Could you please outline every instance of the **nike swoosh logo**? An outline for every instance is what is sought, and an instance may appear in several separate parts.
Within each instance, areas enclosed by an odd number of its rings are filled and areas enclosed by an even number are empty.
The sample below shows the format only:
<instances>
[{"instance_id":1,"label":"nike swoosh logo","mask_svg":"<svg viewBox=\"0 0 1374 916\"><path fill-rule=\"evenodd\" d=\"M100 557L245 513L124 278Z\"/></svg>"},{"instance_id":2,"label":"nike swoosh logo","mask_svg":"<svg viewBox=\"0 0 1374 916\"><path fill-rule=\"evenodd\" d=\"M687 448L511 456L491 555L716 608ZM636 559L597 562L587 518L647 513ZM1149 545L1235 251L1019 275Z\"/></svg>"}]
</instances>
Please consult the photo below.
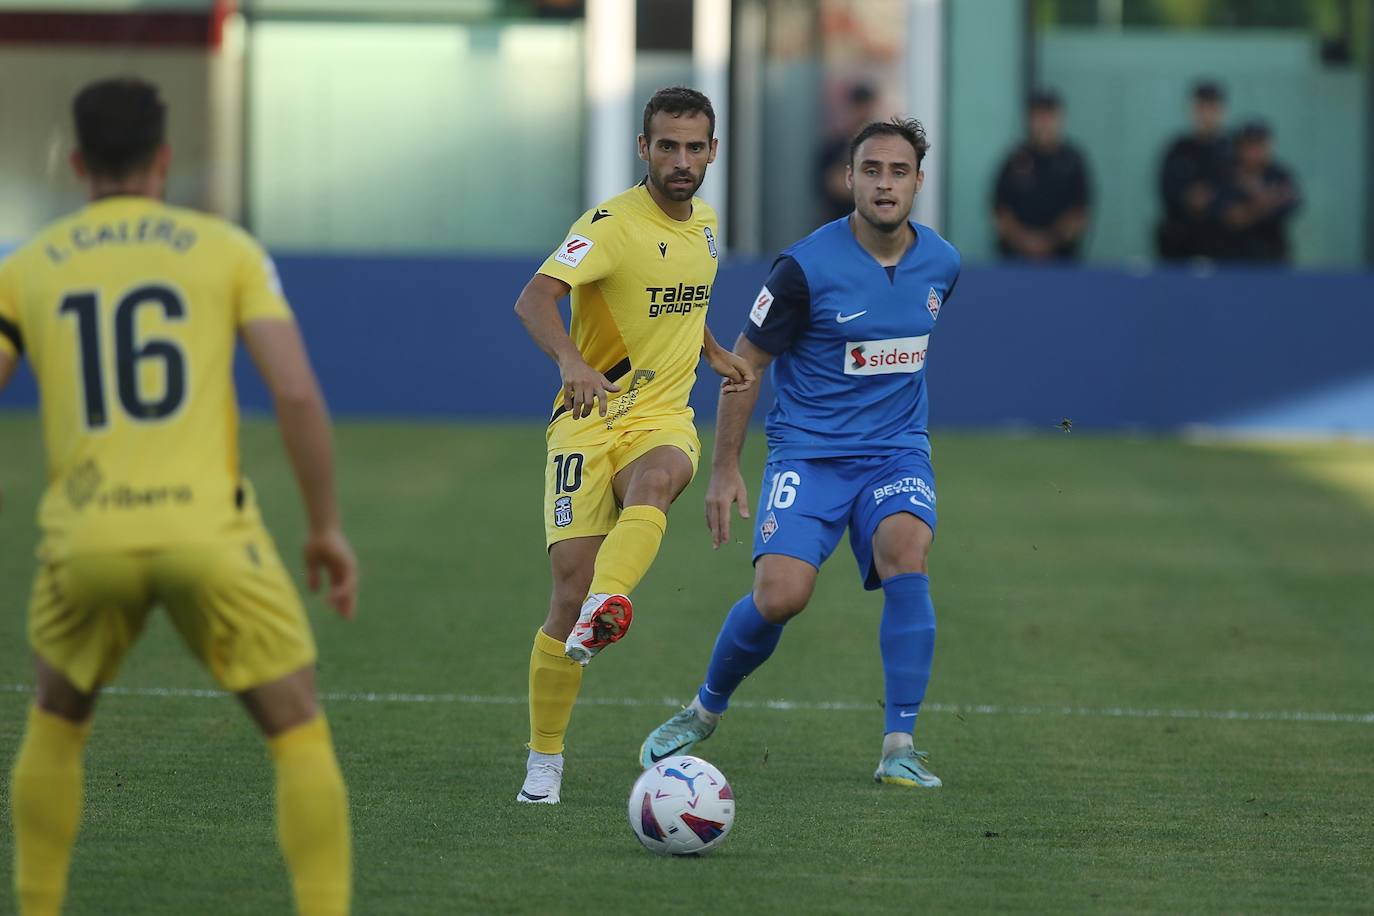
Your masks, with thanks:
<instances>
[{"instance_id":1,"label":"nike swoosh logo","mask_svg":"<svg viewBox=\"0 0 1374 916\"><path fill-rule=\"evenodd\" d=\"M843 324L863 316L868 312L864 310L847 316L837 312L836 319L837 323Z\"/></svg>"},{"instance_id":2,"label":"nike swoosh logo","mask_svg":"<svg viewBox=\"0 0 1374 916\"><path fill-rule=\"evenodd\" d=\"M933 510L933 507L928 504L917 499L913 496L914 497L910 497L910 502L915 505L918 506Z\"/></svg>"},{"instance_id":3,"label":"nike swoosh logo","mask_svg":"<svg viewBox=\"0 0 1374 916\"><path fill-rule=\"evenodd\" d=\"M657 763L663 760L676 755L680 753L680 748L668 752L663 755L659 755L655 754L651 751L649 755L652 762Z\"/></svg>"},{"instance_id":4,"label":"nike swoosh logo","mask_svg":"<svg viewBox=\"0 0 1374 916\"><path fill-rule=\"evenodd\" d=\"M916 712L900 712L898 716L905 718L914 717L918 716Z\"/></svg>"},{"instance_id":5,"label":"nike swoosh logo","mask_svg":"<svg viewBox=\"0 0 1374 916\"><path fill-rule=\"evenodd\" d=\"M521 795L527 799L534 801L539 801L548 798L548 794L536 796L531 794L524 790L521 790Z\"/></svg>"}]
</instances>

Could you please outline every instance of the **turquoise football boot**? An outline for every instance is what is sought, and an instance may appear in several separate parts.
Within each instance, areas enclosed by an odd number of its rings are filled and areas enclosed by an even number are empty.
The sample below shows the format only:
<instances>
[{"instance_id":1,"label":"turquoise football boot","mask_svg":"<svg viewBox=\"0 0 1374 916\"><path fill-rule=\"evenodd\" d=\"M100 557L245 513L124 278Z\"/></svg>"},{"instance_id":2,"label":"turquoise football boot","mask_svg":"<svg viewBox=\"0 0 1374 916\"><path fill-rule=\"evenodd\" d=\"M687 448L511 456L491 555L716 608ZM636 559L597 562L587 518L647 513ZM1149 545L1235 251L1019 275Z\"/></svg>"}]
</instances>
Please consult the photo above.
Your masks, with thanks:
<instances>
[{"instance_id":1,"label":"turquoise football boot","mask_svg":"<svg viewBox=\"0 0 1374 916\"><path fill-rule=\"evenodd\" d=\"M689 753L695 745L709 737L714 731L719 720L707 723L691 706L678 712L652 732L643 742L640 753L640 766L646 769L669 757Z\"/></svg>"},{"instance_id":2,"label":"turquoise football boot","mask_svg":"<svg viewBox=\"0 0 1374 916\"><path fill-rule=\"evenodd\" d=\"M874 775L875 782L918 788L933 788L942 786L942 781L926 767L928 756L926 752L916 750L908 746L898 750L882 759Z\"/></svg>"}]
</instances>

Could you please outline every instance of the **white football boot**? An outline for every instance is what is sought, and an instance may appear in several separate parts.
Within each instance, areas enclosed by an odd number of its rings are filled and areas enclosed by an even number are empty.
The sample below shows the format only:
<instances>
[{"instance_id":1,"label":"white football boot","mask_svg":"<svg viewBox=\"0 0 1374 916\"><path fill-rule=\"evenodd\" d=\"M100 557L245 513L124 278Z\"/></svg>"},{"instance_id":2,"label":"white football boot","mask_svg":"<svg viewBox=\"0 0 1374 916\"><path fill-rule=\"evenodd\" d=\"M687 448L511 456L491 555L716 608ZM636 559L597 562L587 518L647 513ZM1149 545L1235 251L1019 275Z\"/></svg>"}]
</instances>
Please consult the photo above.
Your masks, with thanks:
<instances>
[{"instance_id":1,"label":"white football boot","mask_svg":"<svg viewBox=\"0 0 1374 916\"><path fill-rule=\"evenodd\" d=\"M555 805L560 802L561 781L563 773L563 756L540 754L531 750L527 763L527 776L515 801L523 803Z\"/></svg>"},{"instance_id":2,"label":"white football boot","mask_svg":"<svg viewBox=\"0 0 1374 916\"><path fill-rule=\"evenodd\" d=\"M633 614L632 604L628 598L622 595L592 594L584 602L577 622L565 642L565 655L584 666L604 647L621 639L626 633L631 625Z\"/></svg>"}]
</instances>

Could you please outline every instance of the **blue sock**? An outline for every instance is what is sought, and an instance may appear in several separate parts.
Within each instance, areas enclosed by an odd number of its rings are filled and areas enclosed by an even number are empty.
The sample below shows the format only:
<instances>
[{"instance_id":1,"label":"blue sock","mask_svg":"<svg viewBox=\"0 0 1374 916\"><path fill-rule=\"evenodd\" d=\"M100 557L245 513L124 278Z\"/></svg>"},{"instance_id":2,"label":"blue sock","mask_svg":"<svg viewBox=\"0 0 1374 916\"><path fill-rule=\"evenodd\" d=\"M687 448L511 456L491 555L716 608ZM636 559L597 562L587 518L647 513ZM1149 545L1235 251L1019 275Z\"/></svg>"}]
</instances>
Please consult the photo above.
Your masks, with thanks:
<instances>
[{"instance_id":1,"label":"blue sock","mask_svg":"<svg viewBox=\"0 0 1374 916\"><path fill-rule=\"evenodd\" d=\"M879 634L881 653L885 676L885 733L913 731L919 709L924 698L930 676L936 633L935 611L929 593L929 578L925 573L911 573L891 577L882 582L885 599Z\"/></svg>"},{"instance_id":2,"label":"blue sock","mask_svg":"<svg viewBox=\"0 0 1374 916\"><path fill-rule=\"evenodd\" d=\"M701 705L712 713L724 713L731 695L743 680L767 660L777 646L784 627L767 621L758 610L750 592L734 605L723 624L714 648L708 669L707 677L698 694Z\"/></svg>"}]
</instances>

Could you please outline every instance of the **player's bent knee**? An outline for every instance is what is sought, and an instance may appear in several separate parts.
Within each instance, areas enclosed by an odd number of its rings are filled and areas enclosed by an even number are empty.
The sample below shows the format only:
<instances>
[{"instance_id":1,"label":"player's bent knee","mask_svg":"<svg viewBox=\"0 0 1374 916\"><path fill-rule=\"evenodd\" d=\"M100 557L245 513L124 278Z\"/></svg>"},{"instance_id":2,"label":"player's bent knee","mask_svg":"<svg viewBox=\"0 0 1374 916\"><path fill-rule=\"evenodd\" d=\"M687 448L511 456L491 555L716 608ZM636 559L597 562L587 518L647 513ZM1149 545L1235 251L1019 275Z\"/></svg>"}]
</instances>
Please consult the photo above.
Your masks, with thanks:
<instances>
[{"instance_id":1,"label":"player's bent knee","mask_svg":"<svg viewBox=\"0 0 1374 916\"><path fill-rule=\"evenodd\" d=\"M913 573L928 574L928 555L926 551L909 550L877 558L875 562L880 578L885 579L900 575Z\"/></svg>"},{"instance_id":2,"label":"player's bent knee","mask_svg":"<svg viewBox=\"0 0 1374 916\"><path fill-rule=\"evenodd\" d=\"M83 723L93 716L97 696L94 692L84 693L62 673L35 654L35 688L34 703L44 712L73 723Z\"/></svg>"},{"instance_id":3,"label":"player's bent knee","mask_svg":"<svg viewBox=\"0 0 1374 916\"><path fill-rule=\"evenodd\" d=\"M811 588L801 584L776 581L761 584L755 588L753 595L755 604L762 616L771 623L785 623L802 612L809 601Z\"/></svg>"},{"instance_id":4,"label":"player's bent knee","mask_svg":"<svg viewBox=\"0 0 1374 916\"><path fill-rule=\"evenodd\" d=\"M676 488L673 474L665 468L651 468L643 471L637 475L627 493L627 503L652 505L664 510L671 503L676 494Z\"/></svg>"},{"instance_id":5,"label":"player's bent knee","mask_svg":"<svg viewBox=\"0 0 1374 916\"><path fill-rule=\"evenodd\" d=\"M313 667L306 667L275 681L249 689L238 694L239 699L264 735L271 738L298 726L309 723L320 715L315 685L315 672Z\"/></svg>"}]
</instances>

